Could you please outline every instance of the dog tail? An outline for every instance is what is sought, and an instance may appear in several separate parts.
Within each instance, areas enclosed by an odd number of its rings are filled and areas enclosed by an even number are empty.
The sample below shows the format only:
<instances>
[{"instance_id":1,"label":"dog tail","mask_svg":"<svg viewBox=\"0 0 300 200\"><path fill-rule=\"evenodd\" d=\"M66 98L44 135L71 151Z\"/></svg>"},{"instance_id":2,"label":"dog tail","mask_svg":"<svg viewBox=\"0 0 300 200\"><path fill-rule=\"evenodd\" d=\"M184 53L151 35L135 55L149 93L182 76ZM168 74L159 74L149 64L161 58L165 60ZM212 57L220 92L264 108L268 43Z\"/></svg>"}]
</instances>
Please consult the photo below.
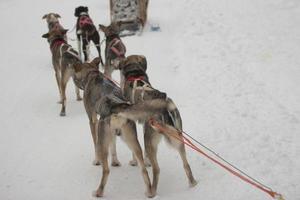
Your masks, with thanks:
<instances>
[{"instance_id":1,"label":"dog tail","mask_svg":"<svg viewBox=\"0 0 300 200\"><path fill-rule=\"evenodd\" d=\"M171 98L167 98L167 103L168 105L167 110L170 117L172 119L173 125L177 130L182 131L182 119L180 115L180 113L177 107Z\"/></svg>"},{"instance_id":2,"label":"dog tail","mask_svg":"<svg viewBox=\"0 0 300 200\"><path fill-rule=\"evenodd\" d=\"M168 104L169 102L164 99L156 99L152 100L148 100L135 104L125 104L115 107L112 109L112 113L116 114L119 116L135 121L144 121L149 119L155 115L160 114L161 114L167 110L168 110Z\"/></svg>"}]
</instances>

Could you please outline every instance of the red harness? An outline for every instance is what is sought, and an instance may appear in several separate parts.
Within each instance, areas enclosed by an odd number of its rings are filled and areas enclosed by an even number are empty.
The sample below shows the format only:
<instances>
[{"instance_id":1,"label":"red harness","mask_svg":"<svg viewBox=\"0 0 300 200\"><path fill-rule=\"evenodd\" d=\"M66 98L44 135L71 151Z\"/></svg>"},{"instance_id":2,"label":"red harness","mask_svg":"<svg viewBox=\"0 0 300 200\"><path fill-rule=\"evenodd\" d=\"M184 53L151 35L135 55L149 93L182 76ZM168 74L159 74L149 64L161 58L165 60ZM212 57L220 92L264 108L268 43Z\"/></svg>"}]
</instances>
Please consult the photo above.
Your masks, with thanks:
<instances>
[{"instance_id":1,"label":"red harness","mask_svg":"<svg viewBox=\"0 0 300 200\"><path fill-rule=\"evenodd\" d=\"M112 40L110 44L110 49L119 57L125 58L126 48L125 46L119 38L116 38Z\"/></svg>"},{"instance_id":2,"label":"red harness","mask_svg":"<svg viewBox=\"0 0 300 200\"><path fill-rule=\"evenodd\" d=\"M89 16L84 15L80 17L79 22L79 27L81 28L87 25L93 25L93 21L92 20Z\"/></svg>"},{"instance_id":3,"label":"red harness","mask_svg":"<svg viewBox=\"0 0 300 200\"><path fill-rule=\"evenodd\" d=\"M141 80L144 81L145 80L144 76L131 76L126 79L126 80L130 82Z\"/></svg>"},{"instance_id":4,"label":"red harness","mask_svg":"<svg viewBox=\"0 0 300 200\"><path fill-rule=\"evenodd\" d=\"M62 44L66 44L66 41L63 39L57 39L53 41L50 46L51 51L52 51L56 48L62 45Z\"/></svg>"}]
</instances>

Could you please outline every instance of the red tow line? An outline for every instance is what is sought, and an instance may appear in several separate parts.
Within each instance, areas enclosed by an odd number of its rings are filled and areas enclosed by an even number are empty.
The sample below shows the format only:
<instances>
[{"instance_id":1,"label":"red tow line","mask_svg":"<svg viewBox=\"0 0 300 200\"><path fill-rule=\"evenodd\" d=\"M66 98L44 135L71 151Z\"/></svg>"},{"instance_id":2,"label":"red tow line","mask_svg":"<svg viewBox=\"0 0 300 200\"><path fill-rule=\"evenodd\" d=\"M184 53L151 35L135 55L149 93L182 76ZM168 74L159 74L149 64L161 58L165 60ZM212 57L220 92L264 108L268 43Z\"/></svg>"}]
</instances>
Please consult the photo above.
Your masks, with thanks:
<instances>
[{"instance_id":1,"label":"red tow line","mask_svg":"<svg viewBox=\"0 0 300 200\"><path fill-rule=\"evenodd\" d=\"M285 200L284 199L282 195L271 190L266 188L260 184L253 181L227 166L214 158L210 156L194 144L185 136L186 134L185 132L175 131L161 124L157 121L153 119L149 120L150 125L156 128L160 133L165 134L172 137L185 144L197 152L203 155L207 158L223 168L232 174L238 177L242 180L254 186L264 192L268 194L275 199L281 200Z\"/></svg>"}]
</instances>

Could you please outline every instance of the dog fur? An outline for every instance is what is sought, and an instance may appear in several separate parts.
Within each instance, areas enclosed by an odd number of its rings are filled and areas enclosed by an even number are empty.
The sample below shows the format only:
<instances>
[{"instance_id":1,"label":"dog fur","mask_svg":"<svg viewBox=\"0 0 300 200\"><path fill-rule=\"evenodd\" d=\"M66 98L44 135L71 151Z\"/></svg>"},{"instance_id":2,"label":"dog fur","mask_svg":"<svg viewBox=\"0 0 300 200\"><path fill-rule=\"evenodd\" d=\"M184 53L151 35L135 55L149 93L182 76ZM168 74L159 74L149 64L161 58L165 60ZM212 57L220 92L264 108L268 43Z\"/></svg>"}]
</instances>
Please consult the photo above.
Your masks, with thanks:
<instances>
[{"instance_id":1,"label":"dog fur","mask_svg":"<svg viewBox=\"0 0 300 200\"><path fill-rule=\"evenodd\" d=\"M100 185L94 194L95 196L99 197L103 196L103 192L107 181L109 172L108 157L108 152L109 148L113 148L113 156L116 156L115 149L110 145L114 143L117 131L120 135L120 136L127 144L132 151L136 158L138 163L142 170L142 174L146 187L146 196L151 197L156 196L152 189L148 173L143 159L142 150L138 141L137 136L136 126L134 121L147 119L151 116L161 112L166 109L167 105L166 102L159 100L147 101L132 105L122 96L121 89L99 71L98 66L100 61L97 57L91 63L77 64L74 65L76 82L80 88L84 89L84 105L90 120L90 124L95 147L96 157L96 161L102 164L102 176ZM97 114L100 114L100 120L97 119ZM116 157L114 158L118 162Z\"/></svg>"},{"instance_id":2,"label":"dog fur","mask_svg":"<svg viewBox=\"0 0 300 200\"><path fill-rule=\"evenodd\" d=\"M73 64L77 62L81 62L76 51L66 42L64 38L67 31L66 29L53 28L47 33L41 36L47 39L49 43L52 56L52 63L55 71L55 75L60 95L60 99L59 103L61 103L62 107L60 112L60 116L66 116L66 95L65 93L68 80L72 77L74 73ZM77 99L78 101L82 100L78 87L75 86L76 90Z\"/></svg>"},{"instance_id":3,"label":"dog fur","mask_svg":"<svg viewBox=\"0 0 300 200\"><path fill-rule=\"evenodd\" d=\"M99 24L99 26L100 30L104 32L106 38L105 57L105 63L104 74L110 77L111 77L112 72L117 69L119 62L123 60L125 57L126 52L126 48L124 44L119 36L121 22L116 22L118 23L112 23L108 26L103 26L105 25Z\"/></svg>"},{"instance_id":4,"label":"dog fur","mask_svg":"<svg viewBox=\"0 0 300 200\"><path fill-rule=\"evenodd\" d=\"M168 109L161 112L160 115L152 116L153 119L160 122L169 128L173 129L174 134L177 133L179 137L181 137L182 125L182 120L179 112L172 100L168 98L166 94L159 91L153 88L150 83L147 74L146 75L147 63L145 56L131 55L133 56L129 56L120 63L119 67L122 73L123 78L124 82L122 87L124 96L132 102L130 103L140 103L146 101L157 99L160 99L168 102ZM158 144L162 137L162 133L161 135L156 128L150 125L149 121L143 121L144 127L144 141L146 153L146 157L149 159L152 166L153 173L152 186L153 193L156 193L159 176L160 169L157 160L157 148ZM167 142L178 151L181 157L183 164L190 186L195 186L197 183L194 178L186 157L185 147L184 144L169 136L165 134L163 134Z\"/></svg>"},{"instance_id":5,"label":"dog fur","mask_svg":"<svg viewBox=\"0 0 300 200\"><path fill-rule=\"evenodd\" d=\"M80 19L83 17L89 19L91 22L91 19L88 13L88 7L80 6L75 9L75 13L74 14L76 18L77 16L76 28L76 32L78 44L78 49L81 56L81 51L83 51L84 57L84 61L88 61L89 57L88 52L88 46L91 40L95 44L96 48L97 49L101 64L103 67L103 61L101 55L100 36L95 26L92 22L90 24L86 24L82 26L80 24Z\"/></svg>"}]
</instances>

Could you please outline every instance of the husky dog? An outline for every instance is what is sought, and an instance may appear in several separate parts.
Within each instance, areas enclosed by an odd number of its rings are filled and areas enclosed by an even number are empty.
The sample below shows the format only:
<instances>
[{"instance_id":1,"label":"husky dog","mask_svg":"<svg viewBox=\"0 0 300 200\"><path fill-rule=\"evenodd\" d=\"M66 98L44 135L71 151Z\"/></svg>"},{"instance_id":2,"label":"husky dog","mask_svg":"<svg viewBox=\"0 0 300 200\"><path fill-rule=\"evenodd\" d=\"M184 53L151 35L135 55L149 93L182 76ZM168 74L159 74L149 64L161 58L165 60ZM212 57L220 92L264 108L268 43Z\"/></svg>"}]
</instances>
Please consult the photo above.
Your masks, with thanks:
<instances>
[{"instance_id":1,"label":"husky dog","mask_svg":"<svg viewBox=\"0 0 300 200\"><path fill-rule=\"evenodd\" d=\"M58 29L64 30L63 26L60 24L59 19L60 18L62 17L59 14L55 13L47 13L49 14L45 14L42 19L46 19L47 24L48 28L49 31L53 29L53 28ZM64 38L67 42L67 37L65 34Z\"/></svg>"},{"instance_id":2,"label":"husky dog","mask_svg":"<svg viewBox=\"0 0 300 200\"><path fill-rule=\"evenodd\" d=\"M108 26L107 27L103 25L100 24L99 27L104 33L106 37L105 58L105 65L104 74L110 77L111 77L112 72L117 69L119 62L125 58L126 48L119 36L120 28L120 22L116 22L118 23L112 23Z\"/></svg>"},{"instance_id":3,"label":"husky dog","mask_svg":"<svg viewBox=\"0 0 300 200\"><path fill-rule=\"evenodd\" d=\"M122 96L121 89L99 71L98 66L100 59L96 58L90 63L80 63L74 64L76 84L81 88L84 89L84 104L90 119L90 123L95 145L96 161L102 164L102 177L100 185L94 195L98 197L103 196L103 192L107 181L109 172L108 157L108 150L114 139L117 132L120 133L120 137L125 141L135 156L142 170L142 174L146 187L146 196L151 197L156 196L151 187L151 183L144 162L141 148L137 138L135 120L144 120L157 113L160 113L168 107L167 103L158 99L147 101L132 105ZM100 120L97 119L97 114L100 114Z\"/></svg>"},{"instance_id":4,"label":"husky dog","mask_svg":"<svg viewBox=\"0 0 300 200\"><path fill-rule=\"evenodd\" d=\"M147 74L146 75L147 63L145 56L133 55L129 56L120 63L119 68L121 70L124 82L122 87L124 96L128 99L134 104L138 104L142 102L158 99L168 102L169 108L168 110L163 110L160 114L153 117L156 120L160 122L168 127L179 131L174 131L179 134L178 137L181 137L182 126L182 122L180 114L178 110L175 105L171 99L167 97L166 93L163 93L153 88L150 83ZM149 121L144 121L144 140L146 153L146 157L149 159L152 166L153 174L152 191L156 193L159 176L160 171L157 160L157 147L160 140L162 136L155 127L153 127ZM190 186L195 186L197 183L194 178L190 167L186 157L185 147L184 144L171 137L164 133L165 140L178 151L181 157L183 164Z\"/></svg>"},{"instance_id":5,"label":"husky dog","mask_svg":"<svg viewBox=\"0 0 300 200\"><path fill-rule=\"evenodd\" d=\"M88 46L91 40L95 44L100 60L102 66L103 62L101 57L100 36L93 22L88 13L88 7L80 6L75 9L75 14L74 12L75 17L77 17L76 29L76 33L77 37L79 54L81 55L81 50L83 50L84 57L84 61L86 61L89 59L88 50Z\"/></svg>"},{"instance_id":6,"label":"husky dog","mask_svg":"<svg viewBox=\"0 0 300 200\"><path fill-rule=\"evenodd\" d=\"M65 106L66 108L66 96L65 92L67 83L70 77L74 75L73 64L77 62L80 62L78 54L67 42L64 38L67 31L66 29L53 28L47 33L41 36L47 39L50 45L50 49L52 54L52 62L55 72L56 79L59 91L60 97L60 101L59 101L62 105L60 116L66 116ZM76 90L77 100L80 101L81 99L79 89L75 86Z\"/></svg>"}]
</instances>

